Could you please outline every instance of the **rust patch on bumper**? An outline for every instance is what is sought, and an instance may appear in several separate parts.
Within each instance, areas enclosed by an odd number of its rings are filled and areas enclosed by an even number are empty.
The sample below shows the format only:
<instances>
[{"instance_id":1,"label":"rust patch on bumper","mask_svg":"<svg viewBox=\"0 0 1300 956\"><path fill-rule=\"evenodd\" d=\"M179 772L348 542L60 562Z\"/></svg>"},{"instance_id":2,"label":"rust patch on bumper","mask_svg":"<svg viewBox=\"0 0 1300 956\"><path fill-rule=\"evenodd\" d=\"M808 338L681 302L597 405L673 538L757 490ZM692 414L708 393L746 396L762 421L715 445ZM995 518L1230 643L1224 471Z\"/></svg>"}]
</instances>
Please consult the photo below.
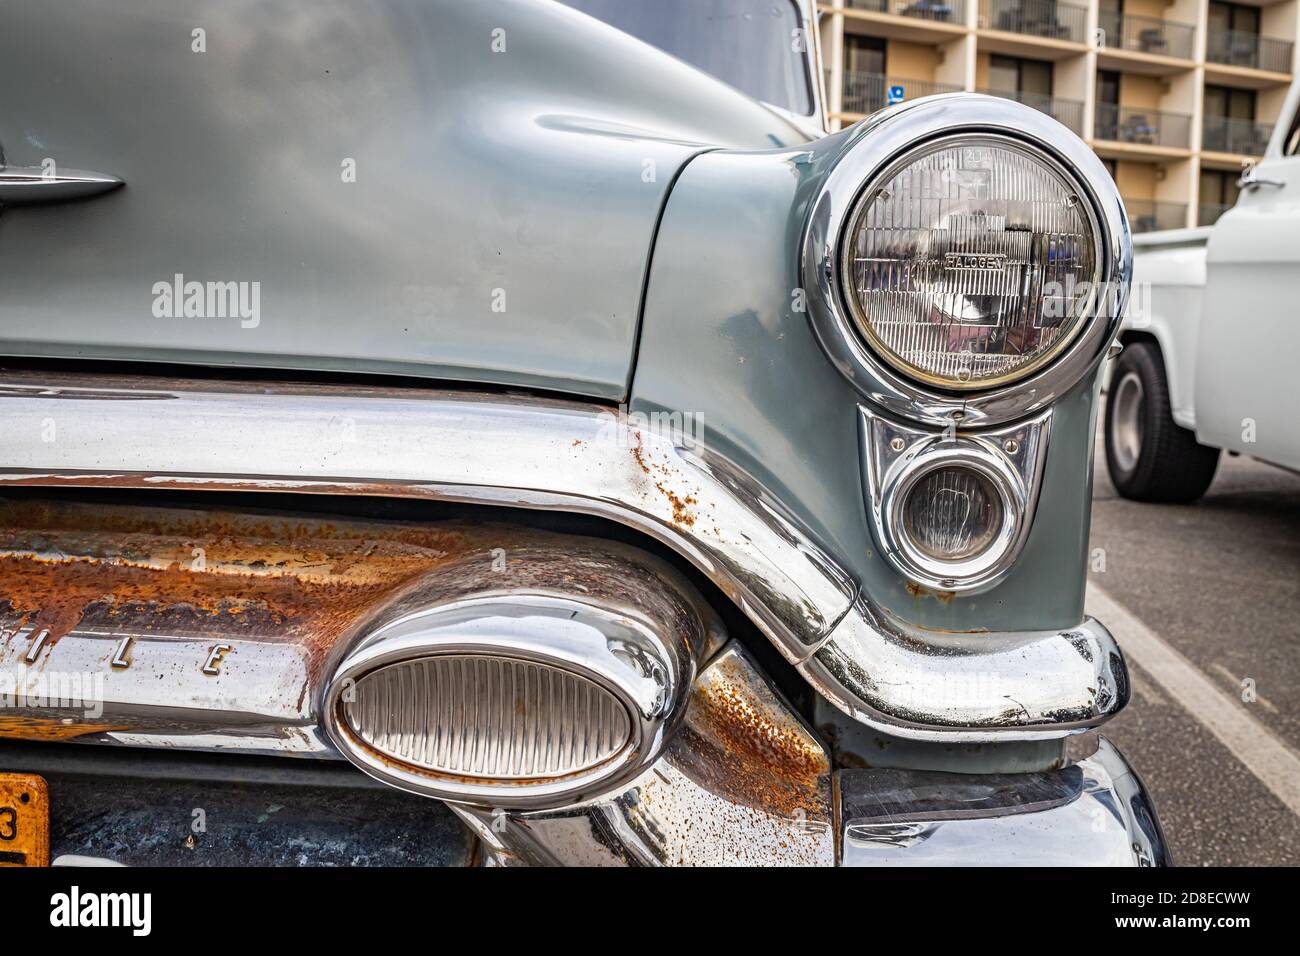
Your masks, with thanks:
<instances>
[{"instance_id":1,"label":"rust patch on bumper","mask_svg":"<svg viewBox=\"0 0 1300 956\"><path fill-rule=\"evenodd\" d=\"M83 736L128 729L124 726L85 720L62 720L55 718L40 718L23 715L11 715L0 713L0 738L14 738L30 740L67 740Z\"/></svg>"},{"instance_id":2,"label":"rust patch on bumper","mask_svg":"<svg viewBox=\"0 0 1300 956\"><path fill-rule=\"evenodd\" d=\"M698 680L682 739L694 756L691 765L711 792L724 794L733 802L792 820L815 820L825 815L830 769L828 755L817 739L784 707L773 706L768 688L756 686L754 674L746 672L734 658L717 660Z\"/></svg>"},{"instance_id":3,"label":"rust patch on bumper","mask_svg":"<svg viewBox=\"0 0 1300 956\"><path fill-rule=\"evenodd\" d=\"M80 503L0 499L0 704L30 711L0 723L0 737L76 736L121 730L154 736L195 735L207 722L219 732L238 726L243 739L285 738L270 749L302 747L316 752L317 700L332 666L357 634L434 603L487 592L578 595L594 604L625 605L630 599L660 610L658 620L681 633L687 652L704 644L699 611L661 576L672 568L642 554L630 575L626 545L506 524L456 521L423 524ZM54 705L3 703L20 681L89 676L96 680L93 701L105 695L105 720L47 709ZM211 669L206 656L225 644Z\"/></svg>"},{"instance_id":4,"label":"rust patch on bumper","mask_svg":"<svg viewBox=\"0 0 1300 956\"><path fill-rule=\"evenodd\" d=\"M303 642L315 654L329 649L340 634L370 607L419 575L485 546L483 527L412 527L374 523L286 519L222 512L175 511L55 502L1 502L0 507L0 600L7 600L7 613L0 604L0 620L13 629L49 630L42 653L74 627L125 627L193 636L255 634L259 639Z\"/></svg>"},{"instance_id":5,"label":"rust patch on bumper","mask_svg":"<svg viewBox=\"0 0 1300 956\"><path fill-rule=\"evenodd\" d=\"M297 518L228 512L98 505L58 501L0 501L0 660L8 686L24 673L62 670L59 641L72 633L102 635L109 652L102 660L104 677L112 681L109 657L118 633L142 640L180 639L239 647L248 641L295 648L303 661L298 677L275 688L276 700L259 700L270 712L286 706L302 712L325 676L328 661L357 630L431 572L454 563L490 563L493 548L511 548L532 533L524 529L468 522L423 525ZM35 711L0 715L0 737L59 739L158 725L161 718L134 716L127 725Z\"/></svg>"}]
</instances>

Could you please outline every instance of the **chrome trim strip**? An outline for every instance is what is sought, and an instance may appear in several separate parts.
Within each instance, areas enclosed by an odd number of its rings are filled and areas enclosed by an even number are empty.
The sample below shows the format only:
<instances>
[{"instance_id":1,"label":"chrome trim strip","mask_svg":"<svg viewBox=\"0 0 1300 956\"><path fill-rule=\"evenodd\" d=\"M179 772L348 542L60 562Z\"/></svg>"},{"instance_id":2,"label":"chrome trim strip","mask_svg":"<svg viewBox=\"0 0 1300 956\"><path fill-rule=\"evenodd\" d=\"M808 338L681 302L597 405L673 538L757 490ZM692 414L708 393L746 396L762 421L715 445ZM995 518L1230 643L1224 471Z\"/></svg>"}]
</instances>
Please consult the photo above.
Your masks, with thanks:
<instances>
[{"instance_id":1,"label":"chrome trim strip","mask_svg":"<svg viewBox=\"0 0 1300 956\"><path fill-rule=\"evenodd\" d=\"M218 674L205 674L201 667L219 641L128 628L73 628L30 666L23 660L31 635L0 633L0 738L48 740L81 738L127 746L230 751L259 755L334 756L334 749L317 721L316 700L306 691L314 684L305 646L247 635L237 637L237 652L224 656ZM111 670L108 663L124 638L130 638L131 667Z\"/></svg>"},{"instance_id":2,"label":"chrome trim strip","mask_svg":"<svg viewBox=\"0 0 1300 956\"><path fill-rule=\"evenodd\" d=\"M1070 130L1038 110L1002 98L965 93L926 97L882 111L853 129L851 142L841 153L810 213L804 240L802 267L814 332L834 365L866 398L892 414L939 427L955 422L966 428L1000 424L1046 408L1099 363L1122 320L1131 274L1132 249L1128 221L1118 191L1097 155ZM1063 353L1046 366L1017 381L985 391L955 394L928 387L897 372L866 347L843 300L839 246L861 190L901 155L929 141L963 133L999 135L1030 144L1055 160L1067 180L1077 181L1100 228L1101 244L1098 253L1101 289L1108 293L1093 305L1101 314L1092 318Z\"/></svg>"},{"instance_id":3,"label":"chrome trim strip","mask_svg":"<svg viewBox=\"0 0 1300 956\"><path fill-rule=\"evenodd\" d=\"M81 170L35 167L5 166L0 155L0 211L11 206L66 202L90 198L123 186L124 181L114 176Z\"/></svg>"},{"instance_id":4,"label":"chrome trim strip","mask_svg":"<svg viewBox=\"0 0 1300 956\"><path fill-rule=\"evenodd\" d=\"M0 485L274 491L406 497L580 512L624 523L670 546L728 594L818 691L857 719L895 735L936 739L1058 736L1099 723L1118 709L1118 693L1101 702L1097 690L1123 682L1123 661L1106 635L1106 652L1085 663L1078 652L1061 655L1080 630L995 636L916 632L902 640L841 567L801 529L780 502L722 457L657 433L636 416L574 402L449 391L138 380L7 373L0 381ZM965 693L957 709L942 700L929 703L910 689L938 686L966 671L958 662L976 660L995 670L999 694ZM1024 720L1007 713L1009 697L1029 702ZM1014 645L1016 652L987 652Z\"/></svg>"},{"instance_id":5,"label":"chrome trim strip","mask_svg":"<svg viewBox=\"0 0 1300 956\"><path fill-rule=\"evenodd\" d=\"M836 773L840 865L846 866L1168 866L1173 862L1153 805L1140 779L1110 742L1102 739L1096 753L1072 766L1054 772L1007 775L977 775L889 770L847 770Z\"/></svg>"},{"instance_id":6,"label":"chrome trim strip","mask_svg":"<svg viewBox=\"0 0 1300 956\"><path fill-rule=\"evenodd\" d=\"M313 492L435 499L587 513L627 524L653 536L686 557L750 613L763 630L797 657L825 636L850 606L856 588L847 574L788 517L778 502L727 462L642 426L637 416L574 402L447 391L250 386L150 380L109 384L95 378L45 376L27 383L10 374L0 378L0 443L8 452L0 468L0 484ZM47 420L57 432L54 441L41 438Z\"/></svg>"}]
</instances>

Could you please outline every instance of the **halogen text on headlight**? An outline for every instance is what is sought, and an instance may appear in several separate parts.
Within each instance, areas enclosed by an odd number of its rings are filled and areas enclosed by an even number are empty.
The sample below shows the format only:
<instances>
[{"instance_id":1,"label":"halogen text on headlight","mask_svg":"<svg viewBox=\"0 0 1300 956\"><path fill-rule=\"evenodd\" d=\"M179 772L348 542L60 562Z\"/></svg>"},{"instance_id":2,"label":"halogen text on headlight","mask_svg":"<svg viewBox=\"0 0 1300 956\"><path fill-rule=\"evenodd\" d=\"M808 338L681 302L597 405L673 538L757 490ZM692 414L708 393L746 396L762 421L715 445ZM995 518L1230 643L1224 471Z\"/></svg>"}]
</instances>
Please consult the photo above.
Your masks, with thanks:
<instances>
[{"instance_id":1,"label":"halogen text on headlight","mask_svg":"<svg viewBox=\"0 0 1300 956\"><path fill-rule=\"evenodd\" d=\"M1098 230L1080 190L1033 148L1000 136L945 138L907 153L869 183L854 207L841 245L843 291L858 330L872 349L899 372L936 387L963 390L988 388L1018 379L1048 363L1069 345L1090 316L1098 280Z\"/></svg>"}]
</instances>

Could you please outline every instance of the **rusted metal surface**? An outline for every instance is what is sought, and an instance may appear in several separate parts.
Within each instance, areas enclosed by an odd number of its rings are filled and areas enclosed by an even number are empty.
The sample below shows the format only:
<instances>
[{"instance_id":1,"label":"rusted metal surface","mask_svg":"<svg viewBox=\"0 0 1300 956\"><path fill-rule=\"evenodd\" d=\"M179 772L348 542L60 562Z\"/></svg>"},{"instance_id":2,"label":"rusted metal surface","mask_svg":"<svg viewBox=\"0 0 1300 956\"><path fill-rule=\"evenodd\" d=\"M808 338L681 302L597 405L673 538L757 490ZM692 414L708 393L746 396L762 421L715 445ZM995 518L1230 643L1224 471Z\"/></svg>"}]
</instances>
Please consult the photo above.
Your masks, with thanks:
<instances>
[{"instance_id":1,"label":"rusted metal surface","mask_svg":"<svg viewBox=\"0 0 1300 956\"><path fill-rule=\"evenodd\" d=\"M0 736L31 739L106 738L127 744L242 749L335 756L320 722L320 696L336 662L357 638L397 619L462 599L501 594L566 596L596 607L616 608L647 626L678 634L692 660L711 654L723 639L711 613L687 600L676 572L663 562L626 545L498 523L404 523L26 500L0 503ZM46 686L70 677L78 697L73 701Z\"/></svg>"},{"instance_id":2,"label":"rusted metal surface","mask_svg":"<svg viewBox=\"0 0 1300 956\"><path fill-rule=\"evenodd\" d=\"M106 723L92 720L56 719L50 716L42 717L0 713L0 738L39 740L65 740L97 734L129 729L128 725Z\"/></svg>"},{"instance_id":3,"label":"rusted metal surface","mask_svg":"<svg viewBox=\"0 0 1300 956\"><path fill-rule=\"evenodd\" d=\"M724 796L737 805L794 820L815 820L823 810L830 763L823 746L791 711L779 705L768 685L756 682L753 666L738 655L725 655L707 669L695 686L691 710L675 752L682 770L707 789Z\"/></svg>"},{"instance_id":4,"label":"rusted metal surface","mask_svg":"<svg viewBox=\"0 0 1300 956\"><path fill-rule=\"evenodd\" d=\"M672 476L670 471L666 465L649 460L642 435L638 431L634 437L631 451L637 466L657 492L665 498L671 510L671 520L673 525L684 530L693 528L697 520L693 509L699 504L697 494L686 492L679 493L669 486Z\"/></svg>"},{"instance_id":5,"label":"rusted metal surface","mask_svg":"<svg viewBox=\"0 0 1300 956\"><path fill-rule=\"evenodd\" d=\"M34 706L9 698L0 709L0 737L45 739L113 735L125 742L183 746L203 729L266 737L268 749L333 753L317 726L318 693L334 661L356 633L430 602L492 589L536 593L579 591L594 603L657 588L653 580L631 580L619 558L624 546L503 524L460 522L415 524L102 505L49 500L0 501L0 699L70 671L85 672L97 700L64 707L33 694ZM207 670L207 657L218 647L227 648ZM164 735L161 740L141 740L140 734ZM108 702L106 715L89 705Z\"/></svg>"},{"instance_id":6,"label":"rusted metal surface","mask_svg":"<svg viewBox=\"0 0 1300 956\"><path fill-rule=\"evenodd\" d=\"M540 813L499 813L456 807L479 834L495 865L833 865L835 860L829 756L819 741L771 688L744 651L734 641L705 668L695 686L685 720L661 759L624 791L576 808Z\"/></svg>"},{"instance_id":7,"label":"rusted metal surface","mask_svg":"<svg viewBox=\"0 0 1300 956\"><path fill-rule=\"evenodd\" d=\"M0 616L7 632L0 644L0 663L28 647L14 639L19 632L48 630L41 655L53 652L61 638L75 627L91 627L226 638L256 635L258 639L298 643L317 664L338 638L380 602L415 577L488 545L485 528L417 526L279 518L231 513L23 501L0 503ZM490 535L494 543L511 544L499 529Z\"/></svg>"}]
</instances>

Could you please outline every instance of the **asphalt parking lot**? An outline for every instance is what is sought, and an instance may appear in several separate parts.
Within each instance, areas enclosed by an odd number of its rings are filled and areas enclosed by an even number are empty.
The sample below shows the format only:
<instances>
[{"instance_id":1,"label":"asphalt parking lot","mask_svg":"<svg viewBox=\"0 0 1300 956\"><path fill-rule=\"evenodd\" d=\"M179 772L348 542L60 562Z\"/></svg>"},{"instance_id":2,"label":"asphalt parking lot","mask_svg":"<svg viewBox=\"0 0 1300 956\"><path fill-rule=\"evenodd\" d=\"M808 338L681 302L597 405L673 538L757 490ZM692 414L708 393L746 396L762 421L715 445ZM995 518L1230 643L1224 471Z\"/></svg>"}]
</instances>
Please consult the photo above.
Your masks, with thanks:
<instances>
[{"instance_id":1,"label":"asphalt parking lot","mask_svg":"<svg viewBox=\"0 0 1300 956\"><path fill-rule=\"evenodd\" d=\"M1213 484L1204 499L1190 506L1139 504L1119 497L1109 480L1099 444L1095 464L1089 611L1110 625L1127 656L1135 687L1132 702L1103 732L1123 750L1150 788L1178 865L1300 865L1300 575L1300 476L1247 459L1223 456Z\"/></svg>"}]
</instances>

